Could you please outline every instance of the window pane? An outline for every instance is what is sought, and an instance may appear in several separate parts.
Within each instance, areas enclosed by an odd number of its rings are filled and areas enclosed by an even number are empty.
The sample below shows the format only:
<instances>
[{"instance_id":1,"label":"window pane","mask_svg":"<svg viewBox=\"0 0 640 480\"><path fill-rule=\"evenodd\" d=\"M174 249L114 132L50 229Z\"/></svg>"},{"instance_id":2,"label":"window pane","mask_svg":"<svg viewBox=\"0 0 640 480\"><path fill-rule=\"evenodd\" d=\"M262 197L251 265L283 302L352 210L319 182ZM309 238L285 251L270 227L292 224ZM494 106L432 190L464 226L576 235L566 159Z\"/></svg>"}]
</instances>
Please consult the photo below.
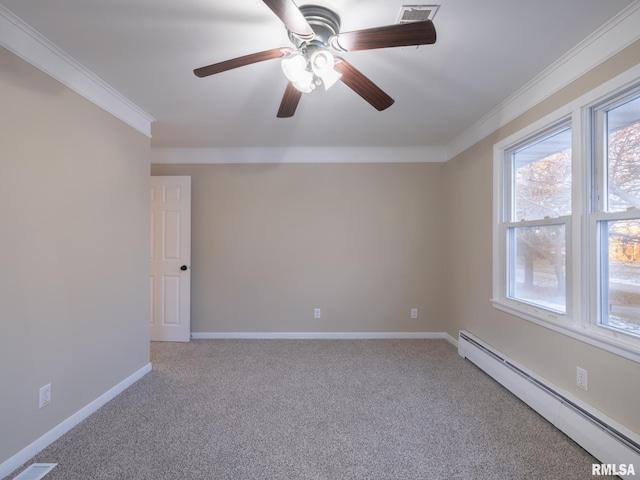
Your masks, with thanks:
<instances>
[{"instance_id":1,"label":"window pane","mask_svg":"<svg viewBox=\"0 0 640 480\"><path fill-rule=\"evenodd\" d=\"M514 204L512 221L532 220L570 215L571 211L571 128L566 128L513 153L514 189Z\"/></svg>"},{"instance_id":2,"label":"window pane","mask_svg":"<svg viewBox=\"0 0 640 480\"><path fill-rule=\"evenodd\" d=\"M615 221L603 222L606 228L605 247L608 251L608 262L602 270L604 275L602 283L604 287L603 300L608 300L606 303L608 312L603 312L601 323L621 330L640 335L640 220Z\"/></svg>"},{"instance_id":3,"label":"window pane","mask_svg":"<svg viewBox=\"0 0 640 480\"><path fill-rule=\"evenodd\" d=\"M613 212L623 211L630 207L640 208L640 97L635 98L606 112L607 135L608 211Z\"/></svg>"},{"instance_id":4,"label":"window pane","mask_svg":"<svg viewBox=\"0 0 640 480\"><path fill-rule=\"evenodd\" d=\"M512 298L564 313L566 313L566 263L565 240L565 225L550 225L548 226L516 227L509 229L513 253L512 260L509 267L510 291Z\"/></svg>"}]
</instances>

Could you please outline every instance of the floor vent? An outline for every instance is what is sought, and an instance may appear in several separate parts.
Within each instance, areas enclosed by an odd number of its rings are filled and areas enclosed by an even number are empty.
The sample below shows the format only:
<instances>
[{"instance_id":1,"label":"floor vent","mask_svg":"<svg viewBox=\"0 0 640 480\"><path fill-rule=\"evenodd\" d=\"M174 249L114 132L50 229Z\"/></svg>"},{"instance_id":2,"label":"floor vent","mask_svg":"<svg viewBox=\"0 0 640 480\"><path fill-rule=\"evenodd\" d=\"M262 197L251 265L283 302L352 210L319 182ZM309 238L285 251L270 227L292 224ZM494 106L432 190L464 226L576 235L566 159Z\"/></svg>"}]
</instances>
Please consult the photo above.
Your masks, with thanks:
<instances>
[{"instance_id":1,"label":"floor vent","mask_svg":"<svg viewBox=\"0 0 640 480\"><path fill-rule=\"evenodd\" d=\"M12 480L40 480L54 468L58 463L36 463L31 465Z\"/></svg>"},{"instance_id":2,"label":"floor vent","mask_svg":"<svg viewBox=\"0 0 640 480\"><path fill-rule=\"evenodd\" d=\"M396 21L397 24L401 24L429 20L433 20L434 17L440 5L403 5Z\"/></svg>"}]
</instances>

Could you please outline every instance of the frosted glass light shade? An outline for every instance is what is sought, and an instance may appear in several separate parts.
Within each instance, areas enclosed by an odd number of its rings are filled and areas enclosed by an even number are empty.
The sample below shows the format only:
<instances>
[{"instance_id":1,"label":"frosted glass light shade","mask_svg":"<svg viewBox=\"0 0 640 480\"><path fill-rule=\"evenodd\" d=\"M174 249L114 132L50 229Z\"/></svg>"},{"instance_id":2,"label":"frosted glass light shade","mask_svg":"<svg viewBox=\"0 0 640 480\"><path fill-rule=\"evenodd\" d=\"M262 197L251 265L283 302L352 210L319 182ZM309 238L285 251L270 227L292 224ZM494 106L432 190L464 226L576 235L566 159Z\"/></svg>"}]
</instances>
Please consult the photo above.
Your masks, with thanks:
<instances>
[{"instance_id":1,"label":"frosted glass light shade","mask_svg":"<svg viewBox=\"0 0 640 480\"><path fill-rule=\"evenodd\" d=\"M321 50L313 54L310 60L311 66L313 73L322 79L326 91L341 78L342 74L334 70L335 60L333 56L329 51Z\"/></svg>"},{"instance_id":2,"label":"frosted glass light shade","mask_svg":"<svg viewBox=\"0 0 640 480\"><path fill-rule=\"evenodd\" d=\"M281 65L283 72L289 81L291 81L295 88L303 92L307 93L312 91L313 73L307 70L307 60L301 53L297 53L287 56L282 60Z\"/></svg>"}]
</instances>

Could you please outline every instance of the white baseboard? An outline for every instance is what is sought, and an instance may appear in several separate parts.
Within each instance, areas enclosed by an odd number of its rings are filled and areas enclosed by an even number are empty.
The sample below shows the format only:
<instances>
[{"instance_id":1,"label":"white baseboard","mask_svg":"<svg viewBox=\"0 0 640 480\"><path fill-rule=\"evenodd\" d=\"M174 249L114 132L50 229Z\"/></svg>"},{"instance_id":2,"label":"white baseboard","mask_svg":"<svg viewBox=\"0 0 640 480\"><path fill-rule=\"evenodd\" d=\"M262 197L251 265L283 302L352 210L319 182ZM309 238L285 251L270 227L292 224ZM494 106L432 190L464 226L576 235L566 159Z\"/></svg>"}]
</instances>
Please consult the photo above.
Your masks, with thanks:
<instances>
[{"instance_id":1,"label":"white baseboard","mask_svg":"<svg viewBox=\"0 0 640 480\"><path fill-rule=\"evenodd\" d=\"M458 354L469 360L509 390L605 465L633 465L640 470L640 436L589 405L510 359L501 352L486 344L468 332L461 330L458 345ZM632 478L627 475L619 475L623 478Z\"/></svg>"},{"instance_id":2,"label":"white baseboard","mask_svg":"<svg viewBox=\"0 0 640 480\"><path fill-rule=\"evenodd\" d=\"M30 444L19 452L0 464L0 479L4 478L42 450L89 416L152 370L152 365L149 363L116 385L87 405Z\"/></svg>"},{"instance_id":3,"label":"white baseboard","mask_svg":"<svg viewBox=\"0 0 640 480\"><path fill-rule=\"evenodd\" d=\"M457 341L446 332L191 332L191 339L445 339L457 347Z\"/></svg>"},{"instance_id":4,"label":"white baseboard","mask_svg":"<svg viewBox=\"0 0 640 480\"><path fill-rule=\"evenodd\" d=\"M455 347L458 348L458 340L453 337L446 332L444 332L444 334L443 338L445 339Z\"/></svg>"}]
</instances>

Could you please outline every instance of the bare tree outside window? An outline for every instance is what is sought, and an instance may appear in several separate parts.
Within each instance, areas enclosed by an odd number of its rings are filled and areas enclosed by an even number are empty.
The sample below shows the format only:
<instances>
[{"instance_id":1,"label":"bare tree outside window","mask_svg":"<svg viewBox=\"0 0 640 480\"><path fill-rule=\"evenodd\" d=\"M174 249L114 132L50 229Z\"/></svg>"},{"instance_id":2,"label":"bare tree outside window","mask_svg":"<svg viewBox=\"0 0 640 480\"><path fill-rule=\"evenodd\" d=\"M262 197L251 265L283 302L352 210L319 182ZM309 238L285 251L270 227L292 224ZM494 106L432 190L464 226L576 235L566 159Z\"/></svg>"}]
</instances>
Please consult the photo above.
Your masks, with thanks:
<instances>
[{"instance_id":1,"label":"bare tree outside window","mask_svg":"<svg viewBox=\"0 0 640 480\"><path fill-rule=\"evenodd\" d=\"M571 148L567 148L563 150L515 168L516 209L514 221L542 219L546 217L555 218L571 214Z\"/></svg>"},{"instance_id":2,"label":"bare tree outside window","mask_svg":"<svg viewBox=\"0 0 640 480\"><path fill-rule=\"evenodd\" d=\"M607 157L608 201L607 211L612 212L623 211L633 207L640 209L640 97L632 101L620 106L607 112Z\"/></svg>"},{"instance_id":3,"label":"bare tree outside window","mask_svg":"<svg viewBox=\"0 0 640 480\"><path fill-rule=\"evenodd\" d=\"M609 311L602 315L601 322L615 328L619 328L640 335L640 220L624 220L606 221L607 235L607 278L603 279ZM640 96L606 112L607 124L607 199L606 211L611 212L623 212L640 208Z\"/></svg>"},{"instance_id":4,"label":"bare tree outside window","mask_svg":"<svg viewBox=\"0 0 640 480\"><path fill-rule=\"evenodd\" d=\"M522 226L512 226L511 241L514 249L512 263L513 269L511 291L515 298L546 307L561 312L566 312L566 241L564 224L534 225L529 226L527 222L565 217L571 214L571 128L565 128L560 131L518 150L512 154L513 170L513 194L512 222L522 222Z\"/></svg>"},{"instance_id":5,"label":"bare tree outside window","mask_svg":"<svg viewBox=\"0 0 640 480\"><path fill-rule=\"evenodd\" d=\"M494 147L495 185L494 198L494 275L493 302L497 308L540 324L557 325L577 333L599 339L615 347L640 347L640 78L632 84L620 85L605 96L592 92L564 108L497 143Z\"/></svg>"}]
</instances>

